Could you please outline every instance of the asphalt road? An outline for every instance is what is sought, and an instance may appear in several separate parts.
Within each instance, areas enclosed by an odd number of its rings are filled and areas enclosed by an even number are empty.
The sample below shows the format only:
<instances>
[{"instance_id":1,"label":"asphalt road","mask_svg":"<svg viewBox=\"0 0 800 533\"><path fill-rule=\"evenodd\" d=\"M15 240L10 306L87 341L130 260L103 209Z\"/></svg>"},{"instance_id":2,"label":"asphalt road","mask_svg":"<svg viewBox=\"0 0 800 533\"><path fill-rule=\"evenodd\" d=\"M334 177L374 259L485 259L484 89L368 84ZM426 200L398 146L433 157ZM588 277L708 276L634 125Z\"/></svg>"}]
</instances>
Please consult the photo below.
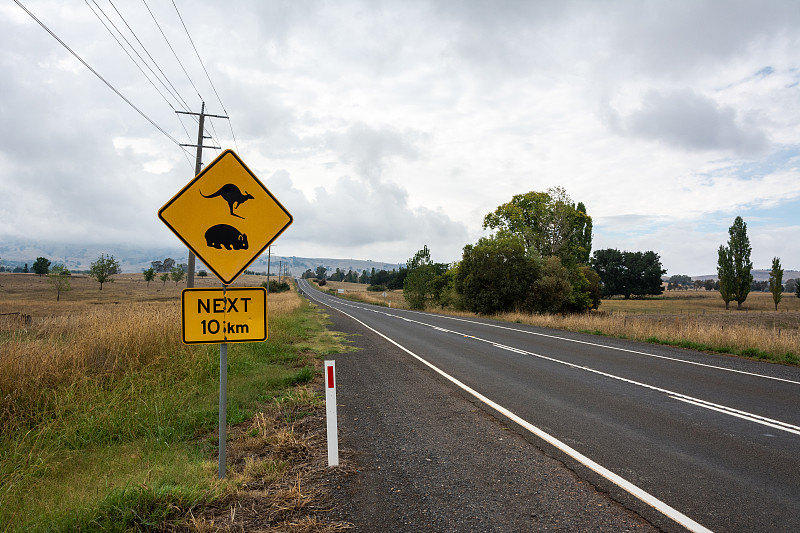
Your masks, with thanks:
<instances>
[{"instance_id":1,"label":"asphalt road","mask_svg":"<svg viewBox=\"0 0 800 533\"><path fill-rule=\"evenodd\" d=\"M421 368L447 385L462 402L471 402L514 427L524 439L570 467L579 477L663 530L762 531L800 531L800 369L650 345L473 318L455 318L349 302L308 288L309 298L349 316L355 330L405 354L408 365ZM414 383L407 383L408 394L414 395ZM409 421L418 417L413 413L407 413Z\"/></svg>"}]
</instances>

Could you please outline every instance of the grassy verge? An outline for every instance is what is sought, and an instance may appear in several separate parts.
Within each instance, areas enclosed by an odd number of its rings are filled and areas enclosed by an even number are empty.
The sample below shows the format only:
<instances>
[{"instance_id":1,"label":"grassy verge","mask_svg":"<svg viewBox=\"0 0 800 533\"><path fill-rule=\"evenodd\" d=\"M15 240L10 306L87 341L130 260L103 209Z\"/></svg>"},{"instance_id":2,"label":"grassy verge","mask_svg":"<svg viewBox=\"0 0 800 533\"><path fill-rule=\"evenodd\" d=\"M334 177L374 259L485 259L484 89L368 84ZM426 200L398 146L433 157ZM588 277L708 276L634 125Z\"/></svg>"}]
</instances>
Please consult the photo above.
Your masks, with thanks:
<instances>
[{"instance_id":1,"label":"grassy verge","mask_svg":"<svg viewBox=\"0 0 800 533\"><path fill-rule=\"evenodd\" d=\"M216 436L219 368L217 346L185 346L181 344L177 302L137 302L127 306L101 306L88 312L35 320L32 324L5 328L0 334L0 472L0 531L120 531L182 527L205 510L231 498L244 478L240 473L223 482L216 481ZM273 432L291 432L291 424L312 410L319 401L307 387L298 400L296 387L315 379L320 356L342 350L339 340L325 332L319 314L292 293L270 296L270 337L267 342L230 345L227 422L248 426L267 410L281 422L269 425Z\"/></svg>"}]
</instances>

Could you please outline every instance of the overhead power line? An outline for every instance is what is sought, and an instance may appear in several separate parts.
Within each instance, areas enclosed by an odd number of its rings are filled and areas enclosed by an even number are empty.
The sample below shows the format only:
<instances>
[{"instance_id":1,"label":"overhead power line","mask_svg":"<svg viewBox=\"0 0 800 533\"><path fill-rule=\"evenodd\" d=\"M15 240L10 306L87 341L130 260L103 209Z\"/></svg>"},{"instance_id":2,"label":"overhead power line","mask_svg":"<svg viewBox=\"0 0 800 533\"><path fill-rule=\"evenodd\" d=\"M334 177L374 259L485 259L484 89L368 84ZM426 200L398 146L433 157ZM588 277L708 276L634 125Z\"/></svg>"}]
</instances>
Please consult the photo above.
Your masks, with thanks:
<instances>
[{"instance_id":1,"label":"overhead power line","mask_svg":"<svg viewBox=\"0 0 800 533\"><path fill-rule=\"evenodd\" d=\"M217 91L203 62L191 36L174 0L172 0L173 5L193 48L211 86L225 114L229 116L229 115ZM229 117L228 121L232 136L237 152L239 151L238 144L232 126L232 122Z\"/></svg>"},{"instance_id":2,"label":"overhead power line","mask_svg":"<svg viewBox=\"0 0 800 533\"><path fill-rule=\"evenodd\" d=\"M89 8L143 75L172 110L176 111L175 107L142 68L142 63L165 89L184 110L188 110L188 106L177 90L130 26L111 0L109 2L125 25L166 81L169 87L165 83L142 56L102 8L98 5L96 0L91 1L108 22L107 24L90 4L88 0L84 0ZM192 138L179 116L178 121L188 138ZM131 54L128 48L134 52L141 62L137 62ZM128 46L127 49L116 35L118 34ZM108 24L112 26L117 33L113 32Z\"/></svg>"},{"instance_id":3,"label":"overhead power line","mask_svg":"<svg viewBox=\"0 0 800 533\"><path fill-rule=\"evenodd\" d=\"M85 0L85 3L122 49L162 98L173 110L175 109L171 102L164 95L155 83L144 70L141 64L134 59L128 48L125 47L117 36L117 34L127 43L129 48L138 56L140 60L150 71L152 75L158 77L149 65L144 60L135 48L132 47L130 43L111 20L105 12L98 6L96 1L92 0L96 7L109 23L107 24L100 15L91 5L88 0ZM117 33L116 35L111 29L108 24L112 26ZM164 85L162 80L158 80ZM170 90L165 86L168 92Z\"/></svg>"},{"instance_id":4,"label":"overhead power line","mask_svg":"<svg viewBox=\"0 0 800 533\"><path fill-rule=\"evenodd\" d=\"M125 18L111 0L107 0L133 36L153 64L160 73L164 80L168 83L172 90L171 93L182 106L184 110L188 111L190 107L174 85L169 79L157 62L139 38L134 30L130 26Z\"/></svg>"},{"instance_id":5,"label":"overhead power line","mask_svg":"<svg viewBox=\"0 0 800 533\"><path fill-rule=\"evenodd\" d=\"M198 98L203 99L199 91L182 63L163 30L161 26L158 22L156 18L146 1L147 0L142 0L144 4L167 44L187 78L197 94Z\"/></svg>"},{"instance_id":6,"label":"overhead power line","mask_svg":"<svg viewBox=\"0 0 800 533\"><path fill-rule=\"evenodd\" d=\"M142 0L142 1L158 29L179 65L185 74L187 79L195 91L199 99L204 102L204 100L197 87L174 49L163 29L156 18L155 15L148 5L146 0ZM195 116L191 117L196 121L198 120ZM215 141L219 144L218 139L214 138ZM185 114L191 114L190 112Z\"/></svg>"},{"instance_id":7,"label":"overhead power line","mask_svg":"<svg viewBox=\"0 0 800 533\"><path fill-rule=\"evenodd\" d=\"M40 20L18 0L14 0L17 5L22 9L36 22L97 77L110 89L116 94L153 126L174 143L180 147L185 153L185 149L181 147L179 142L175 139L135 105L93 68Z\"/></svg>"}]
</instances>

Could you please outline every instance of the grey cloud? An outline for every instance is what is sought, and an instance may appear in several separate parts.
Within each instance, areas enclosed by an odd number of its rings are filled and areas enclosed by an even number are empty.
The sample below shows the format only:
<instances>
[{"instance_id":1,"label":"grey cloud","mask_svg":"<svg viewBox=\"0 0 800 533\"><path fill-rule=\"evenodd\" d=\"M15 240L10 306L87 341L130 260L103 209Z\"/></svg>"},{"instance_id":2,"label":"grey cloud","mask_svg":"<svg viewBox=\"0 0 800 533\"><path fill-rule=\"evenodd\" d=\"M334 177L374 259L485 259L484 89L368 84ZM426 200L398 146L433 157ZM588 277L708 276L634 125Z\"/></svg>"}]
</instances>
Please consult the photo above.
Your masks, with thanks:
<instances>
[{"instance_id":1,"label":"grey cloud","mask_svg":"<svg viewBox=\"0 0 800 533\"><path fill-rule=\"evenodd\" d=\"M362 123L356 123L342 134L328 133L328 147L337 153L342 161L353 165L360 176L376 181L382 173L387 160L393 157L400 157L410 160L415 160L419 155L418 145L423 136L419 133L410 131L400 132L390 128L376 129Z\"/></svg>"},{"instance_id":2,"label":"grey cloud","mask_svg":"<svg viewBox=\"0 0 800 533\"><path fill-rule=\"evenodd\" d=\"M278 171L268 179L267 186L293 216L295 221L286 234L287 240L316 242L322 239L329 245L345 248L356 247L384 246L391 243L412 242L422 239L443 243L458 243L459 247L467 243L467 229L463 224L453 221L446 214L423 207L415 208L409 207L407 193L400 186L371 183L365 180L343 177L337 179L331 190L317 189L315 200L308 200L293 184L287 171Z\"/></svg>"},{"instance_id":3,"label":"grey cloud","mask_svg":"<svg viewBox=\"0 0 800 533\"><path fill-rule=\"evenodd\" d=\"M700 2L669 2L621 3L615 4L610 15L608 32L613 38L616 58L626 58L636 70L658 77L684 76L688 72L704 68L708 65L726 61L745 53L756 42L762 42L783 34L793 36L800 21L800 4L792 0L760 2L712 0Z\"/></svg>"},{"instance_id":4,"label":"grey cloud","mask_svg":"<svg viewBox=\"0 0 800 533\"><path fill-rule=\"evenodd\" d=\"M717 105L714 101L706 97L687 90L668 94L653 92L647 94L639 109L624 117L620 116L614 111L610 109L607 117L609 126L617 132L626 135L656 141L685 150L728 150L740 155L749 156L763 152L768 147L768 141L764 133L756 128L741 125L734 109Z\"/></svg>"}]
</instances>

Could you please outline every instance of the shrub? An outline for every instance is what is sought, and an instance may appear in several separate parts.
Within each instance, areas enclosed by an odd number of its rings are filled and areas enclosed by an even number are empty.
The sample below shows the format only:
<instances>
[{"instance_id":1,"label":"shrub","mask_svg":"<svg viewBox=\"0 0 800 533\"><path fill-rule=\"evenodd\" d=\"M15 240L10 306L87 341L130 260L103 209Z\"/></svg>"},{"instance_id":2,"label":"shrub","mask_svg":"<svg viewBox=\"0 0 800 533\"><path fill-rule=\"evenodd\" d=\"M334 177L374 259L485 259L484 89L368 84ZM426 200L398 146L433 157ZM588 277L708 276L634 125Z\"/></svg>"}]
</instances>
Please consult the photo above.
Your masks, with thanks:
<instances>
[{"instance_id":1,"label":"shrub","mask_svg":"<svg viewBox=\"0 0 800 533\"><path fill-rule=\"evenodd\" d=\"M279 282L275 280L271 280L268 282L262 282L262 287L267 288L270 293L276 293L285 292L290 290L290 285L286 282Z\"/></svg>"}]
</instances>

